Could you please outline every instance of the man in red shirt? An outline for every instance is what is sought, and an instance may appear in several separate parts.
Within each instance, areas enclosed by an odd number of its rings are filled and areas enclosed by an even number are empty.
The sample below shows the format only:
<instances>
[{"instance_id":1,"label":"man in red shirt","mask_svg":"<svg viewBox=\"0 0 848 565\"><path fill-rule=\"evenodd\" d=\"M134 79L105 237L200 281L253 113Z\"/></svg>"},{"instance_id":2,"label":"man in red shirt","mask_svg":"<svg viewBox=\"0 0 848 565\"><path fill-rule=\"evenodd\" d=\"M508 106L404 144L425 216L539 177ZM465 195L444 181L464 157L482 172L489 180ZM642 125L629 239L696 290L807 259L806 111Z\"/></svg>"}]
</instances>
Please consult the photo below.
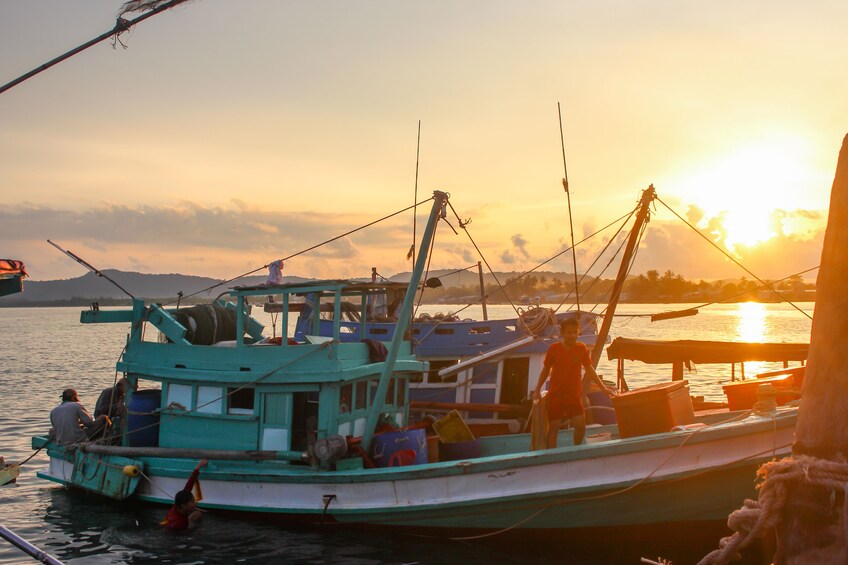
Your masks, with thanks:
<instances>
[{"instance_id":1,"label":"man in red shirt","mask_svg":"<svg viewBox=\"0 0 848 565\"><path fill-rule=\"evenodd\" d=\"M184 489L176 493L173 505L162 522L166 529L170 531L176 531L185 530L196 526L202 517L201 511L196 508L196 501L192 491L199 474L201 468L209 462L205 459L201 459L193 471L185 485Z\"/></svg>"},{"instance_id":2,"label":"man in red shirt","mask_svg":"<svg viewBox=\"0 0 848 565\"><path fill-rule=\"evenodd\" d=\"M541 399L540 391L550 375L550 383L547 398L547 407L549 426L546 441L546 448L556 447L558 433L563 420L569 419L574 430L574 445L582 444L585 433L585 417L583 403L583 377L582 370L595 381L602 391L611 396L614 392L604 384L593 368L588 347L577 340L579 332L579 321L575 318L568 318L560 323L561 341L553 344L549 347L533 396L534 401Z\"/></svg>"}]
</instances>

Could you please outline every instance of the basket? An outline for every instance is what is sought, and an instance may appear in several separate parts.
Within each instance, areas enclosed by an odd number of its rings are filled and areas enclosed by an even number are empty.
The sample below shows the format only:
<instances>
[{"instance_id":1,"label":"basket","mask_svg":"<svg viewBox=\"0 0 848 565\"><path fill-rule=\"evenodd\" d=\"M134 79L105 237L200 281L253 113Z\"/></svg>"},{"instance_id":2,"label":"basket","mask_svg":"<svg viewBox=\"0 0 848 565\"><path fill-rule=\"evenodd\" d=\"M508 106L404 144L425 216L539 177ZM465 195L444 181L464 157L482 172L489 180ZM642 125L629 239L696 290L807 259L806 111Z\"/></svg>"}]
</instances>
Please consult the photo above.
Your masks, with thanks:
<instances>
[{"instance_id":1,"label":"basket","mask_svg":"<svg viewBox=\"0 0 848 565\"><path fill-rule=\"evenodd\" d=\"M453 410L441 419L433 423L433 427L441 442L446 444L472 441L476 439L457 411Z\"/></svg>"}]
</instances>

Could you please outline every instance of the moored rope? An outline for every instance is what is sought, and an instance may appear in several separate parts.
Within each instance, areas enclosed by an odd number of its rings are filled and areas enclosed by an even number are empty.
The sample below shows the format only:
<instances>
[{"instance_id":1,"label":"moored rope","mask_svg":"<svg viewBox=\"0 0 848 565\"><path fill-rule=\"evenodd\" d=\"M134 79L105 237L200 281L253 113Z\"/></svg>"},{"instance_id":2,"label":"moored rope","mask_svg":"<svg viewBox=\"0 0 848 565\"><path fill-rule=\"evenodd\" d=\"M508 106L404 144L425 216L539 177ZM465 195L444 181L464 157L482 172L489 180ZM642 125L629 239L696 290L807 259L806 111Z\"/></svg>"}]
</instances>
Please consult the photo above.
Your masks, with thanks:
<instances>
[{"instance_id":1,"label":"moored rope","mask_svg":"<svg viewBox=\"0 0 848 565\"><path fill-rule=\"evenodd\" d=\"M787 500L790 487L796 484L818 486L829 490L833 494L842 490L844 499L848 499L848 463L828 460L802 455L798 455L766 463L758 469L757 477L762 482L758 485L759 493L757 501L746 499L742 507L729 515L728 526L736 532L730 536L721 539L718 548L706 555L697 565L724 565L741 558L740 552L748 546L752 541L779 524ZM843 513L848 512L848 500L843 501ZM848 516L843 516L844 521Z\"/></svg>"}]
</instances>

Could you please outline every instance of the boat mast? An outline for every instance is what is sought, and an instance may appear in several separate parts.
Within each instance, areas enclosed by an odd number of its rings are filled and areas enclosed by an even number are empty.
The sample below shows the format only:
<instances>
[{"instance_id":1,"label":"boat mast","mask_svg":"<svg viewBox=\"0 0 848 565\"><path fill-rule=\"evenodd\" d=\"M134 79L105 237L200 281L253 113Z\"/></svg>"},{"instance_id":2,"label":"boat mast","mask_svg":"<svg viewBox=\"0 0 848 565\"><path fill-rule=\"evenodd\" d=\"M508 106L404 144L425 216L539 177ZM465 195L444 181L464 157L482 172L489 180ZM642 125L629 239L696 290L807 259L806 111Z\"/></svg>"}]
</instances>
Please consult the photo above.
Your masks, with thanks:
<instances>
[{"instance_id":1,"label":"boat mast","mask_svg":"<svg viewBox=\"0 0 848 565\"><path fill-rule=\"evenodd\" d=\"M371 410L368 414L361 444L367 452L370 448L371 441L381 412L384 406L385 395L393 372L400 345L409 324L413 305L422 276L438 219L446 215L445 209L448 199L447 193L439 191L434 191L434 200L428 221L426 225L418 251L418 255L402 305L392 339L389 346L387 356L375 395Z\"/></svg>"},{"instance_id":2,"label":"boat mast","mask_svg":"<svg viewBox=\"0 0 848 565\"><path fill-rule=\"evenodd\" d=\"M637 215L626 246L601 327L597 335L595 344L592 353L592 365L597 367L613 318L624 282L628 273L638 239L644 225L649 220L650 206L656 195L652 183L642 194Z\"/></svg>"},{"instance_id":3,"label":"boat mast","mask_svg":"<svg viewBox=\"0 0 848 565\"><path fill-rule=\"evenodd\" d=\"M573 219L570 196L564 140L561 111L559 102L557 103L558 111L564 172L564 176L562 180L564 190L567 196L569 219L569 223L571 242L571 248L574 282L574 289L576 300L575 299L578 319L580 315L580 302L576 256L573 226Z\"/></svg>"}]
</instances>

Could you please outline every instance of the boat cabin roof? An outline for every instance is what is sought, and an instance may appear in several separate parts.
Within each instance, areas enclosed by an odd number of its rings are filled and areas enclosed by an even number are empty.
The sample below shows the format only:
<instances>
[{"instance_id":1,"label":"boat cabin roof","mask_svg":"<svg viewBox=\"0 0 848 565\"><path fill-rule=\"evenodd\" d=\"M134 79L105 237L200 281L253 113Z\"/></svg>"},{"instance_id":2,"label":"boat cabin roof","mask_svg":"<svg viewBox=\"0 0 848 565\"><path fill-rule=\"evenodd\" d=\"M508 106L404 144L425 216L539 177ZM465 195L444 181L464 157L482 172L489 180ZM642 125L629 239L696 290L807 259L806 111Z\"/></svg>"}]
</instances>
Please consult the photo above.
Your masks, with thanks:
<instances>
[{"instance_id":1,"label":"boat cabin roof","mask_svg":"<svg viewBox=\"0 0 848 565\"><path fill-rule=\"evenodd\" d=\"M406 291L408 283L398 282L368 282L339 279L337 280L321 280L275 285L259 285L234 287L230 292L230 296L251 296L273 294L282 294L297 295L316 294L322 297L330 297L339 294L343 296L364 296Z\"/></svg>"},{"instance_id":2,"label":"boat cabin roof","mask_svg":"<svg viewBox=\"0 0 848 565\"><path fill-rule=\"evenodd\" d=\"M617 359L636 360L651 364L662 364L686 362L703 363L735 363L749 361L802 361L808 358L809 344L801 343L764 343L687 340L666 341L634 339L618 337L607 347L607 353L610 360Z\"/></svg>"}]
</instances>

